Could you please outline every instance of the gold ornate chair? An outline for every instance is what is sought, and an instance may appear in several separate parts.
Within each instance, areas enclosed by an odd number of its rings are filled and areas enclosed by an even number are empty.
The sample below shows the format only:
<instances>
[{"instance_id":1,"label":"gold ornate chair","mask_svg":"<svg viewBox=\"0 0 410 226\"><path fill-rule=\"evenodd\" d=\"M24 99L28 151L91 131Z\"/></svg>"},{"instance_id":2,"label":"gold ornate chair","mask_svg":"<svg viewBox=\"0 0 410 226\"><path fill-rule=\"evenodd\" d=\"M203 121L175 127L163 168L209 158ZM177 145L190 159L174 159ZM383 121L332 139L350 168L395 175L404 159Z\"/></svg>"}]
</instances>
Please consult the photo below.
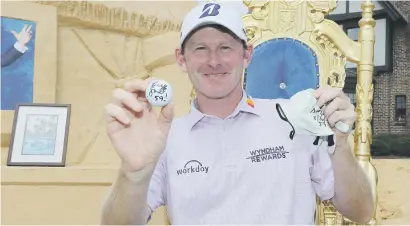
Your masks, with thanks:
<instances>
[{"instance_id":1,"label":"gold ornate chair","mask_svg":"<svg viewBox=\"0 0 410 226\"><path fill-rule=\"evenodd\" d=\"M377 201L377 173L371 162L370 145L372 141L371 124L372 115L373 81L374 26L373 11L374 6L370 0L365 0L362 4L362 18L359 23L360 29L359 38L357 42L350 39L336 23L325 17L336 8L336 0L290 0L260 1L244 0L251 12L243 17L249 42L253 44L255 51L249 67L244 72L244 88L250 96L257 98L289 98L299 91L309 88L315 88L327 84L338 87L344 87L346 61L358 64L358 80L356 89L357 101L356 109L357 118L352 145L357 160L367 173L372 185L374 197ZM340 224L356 224L348 219L340 215L331 204L318 199L317 206L316 220L317 224L333 225ZM373 219L367 224L376 225L376 210Z\"/></svg>"}]
</instances>

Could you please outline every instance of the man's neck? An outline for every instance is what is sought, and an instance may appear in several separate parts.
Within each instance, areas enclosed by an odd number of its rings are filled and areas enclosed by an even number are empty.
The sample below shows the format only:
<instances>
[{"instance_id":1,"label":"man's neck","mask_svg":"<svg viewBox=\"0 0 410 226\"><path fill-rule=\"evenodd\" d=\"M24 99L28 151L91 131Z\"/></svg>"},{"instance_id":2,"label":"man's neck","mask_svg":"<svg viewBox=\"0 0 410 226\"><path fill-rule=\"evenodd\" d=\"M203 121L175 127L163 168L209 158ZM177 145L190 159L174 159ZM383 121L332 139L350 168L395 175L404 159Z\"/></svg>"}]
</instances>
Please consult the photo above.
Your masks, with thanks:
<instances>
[{"instance_id":1,"label":"man's neck","mask_svg":"<svg viewBox=\"0 0 410 226\"><path fill-rule=\"evenodd\" d=\"M242 99L243 97L243 90L241 89L236 89L226 97L221 99L210 99L202 95L198 95L197 98L197 104L198 110L202 112L204 114L215 116L224 119L231 115L238 105Z\"/></svg>"}]
</instances>

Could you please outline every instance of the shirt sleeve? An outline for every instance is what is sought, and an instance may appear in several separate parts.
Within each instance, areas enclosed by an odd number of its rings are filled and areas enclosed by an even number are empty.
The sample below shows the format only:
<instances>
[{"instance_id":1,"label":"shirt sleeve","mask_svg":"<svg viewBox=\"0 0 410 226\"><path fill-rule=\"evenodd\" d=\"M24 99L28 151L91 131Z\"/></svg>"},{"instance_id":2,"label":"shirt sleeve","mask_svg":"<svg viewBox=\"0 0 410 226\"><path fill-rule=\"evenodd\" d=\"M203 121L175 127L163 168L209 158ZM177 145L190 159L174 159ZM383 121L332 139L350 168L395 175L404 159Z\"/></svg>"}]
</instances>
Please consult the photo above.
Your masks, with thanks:
<instances>
[{"instance_id":1,"label":"shirt sleeve","mask_svg":"<svg viewBox=\"0 0 410 226\"><path fill-rule=\"evenodd\" d=\"M147 201L150 211L148 222L150 219L152 214L155 210L163 205L165 205L166 201L166 181L165 183L166 177L166 161L165 152L164 152L159 159L156 166L153 174L150 181L147 197Z\"/></svg>"},{"instance_id":2,"label":"shirt sleeve","mask_svg":"<svg viewBox=\"0 0 410 226\"><path fill-rule=\"evenodd\" d=\"M313 144L313 148L312 159L313 165L311 169L311 178L314 189L316 193L322 201L331 199L334 195L334 173L332 163L327 149L334 149L336 145L332 142L328 142L328 141L321 138L317 144ZM330 146L329 144L334 144Z\"/></svg>"},{"instance_id":3,"label":"shirt sleeve","mask_svg":"<svg viewBox=\"0 0 410 226\"><path fill-rule=\"evenodd\" d=\"M20 43L16 42L14 45L14 48L18 51L22 53L24 53L29 49L25 46L22 46Z\"/></svg>"}]
</instances>

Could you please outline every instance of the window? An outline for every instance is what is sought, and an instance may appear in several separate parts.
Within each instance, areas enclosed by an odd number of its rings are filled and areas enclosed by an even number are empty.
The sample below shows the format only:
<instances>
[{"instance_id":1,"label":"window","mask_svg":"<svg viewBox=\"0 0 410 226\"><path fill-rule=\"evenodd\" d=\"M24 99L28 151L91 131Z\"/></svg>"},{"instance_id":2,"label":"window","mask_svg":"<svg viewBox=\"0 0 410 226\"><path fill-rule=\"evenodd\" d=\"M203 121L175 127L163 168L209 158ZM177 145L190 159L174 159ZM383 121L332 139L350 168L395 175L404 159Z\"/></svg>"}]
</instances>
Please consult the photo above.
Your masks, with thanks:
<instances>
[{"instance_id":1,"label":"window","mask_svg":"<svg viewBox=\"0 0 410 226\"><path fill-rule=\"evenodd\" d=\"M397 95L395 98L395 121L402 123L405 123L406 121L406 96L404 95Z\"/></svg>"},{"instance_id":2,"label":"window","mask_svg":"<svg viewBox=\"0 0 410 226\"><path fill-rule=\"evenodd\" d=\"M359 34L360 28L356 27L352 27L354 28L349 28L347 29L347 33L348 37L355 41L358 41L359 37Z\"/></svg>"},{"instance_id":3,"label":"window","mask_svg":"<svg viewBox=\"0 0 410 226\"><path fill-rule=\"evenodd\" d=\"M358 41L359 39L359 34L360 28L357 26L358 22L356 21L351 21L344 24L343 25L343 29L344 31L350 39L354 41ZM357 68L357 64L356 64L352 62L348 61L346 65L346 68Z\"/></svg>"}]
</instances>

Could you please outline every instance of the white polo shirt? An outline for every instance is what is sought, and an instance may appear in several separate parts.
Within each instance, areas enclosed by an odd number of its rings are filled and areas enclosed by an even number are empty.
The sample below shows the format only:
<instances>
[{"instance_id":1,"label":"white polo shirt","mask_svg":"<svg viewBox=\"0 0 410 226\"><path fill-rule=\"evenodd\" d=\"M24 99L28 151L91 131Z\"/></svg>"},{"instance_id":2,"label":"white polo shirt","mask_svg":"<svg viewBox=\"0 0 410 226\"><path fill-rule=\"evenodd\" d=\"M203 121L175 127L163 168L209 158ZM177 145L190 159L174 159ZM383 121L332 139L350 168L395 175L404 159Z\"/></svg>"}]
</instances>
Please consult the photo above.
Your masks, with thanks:
<instances>
[{"instance_id":1,"label":"white polo shirt","mask_svg":"<svg viewBox=\"0 0 410 226\"><path fill-rule=\"evenodd\" d=\"M202 114L193 105L190 113L183 117L174 119L165 150L158 163L150 184L148 196L148 204L152 211L165 204L171 224L315 224L316 194L324 201L334 197L334 179L331 161L326 149L335 147L329 147L326 141L320 140L319 145L314 145L315 136L297 135L291 141L289 134L292 129L290 125L279 117L275 105L289 100L285 99L266 100L262 99L250 99L244 94L243 98L232 115L225 119Z\"/></svg>"}]
</instances>

